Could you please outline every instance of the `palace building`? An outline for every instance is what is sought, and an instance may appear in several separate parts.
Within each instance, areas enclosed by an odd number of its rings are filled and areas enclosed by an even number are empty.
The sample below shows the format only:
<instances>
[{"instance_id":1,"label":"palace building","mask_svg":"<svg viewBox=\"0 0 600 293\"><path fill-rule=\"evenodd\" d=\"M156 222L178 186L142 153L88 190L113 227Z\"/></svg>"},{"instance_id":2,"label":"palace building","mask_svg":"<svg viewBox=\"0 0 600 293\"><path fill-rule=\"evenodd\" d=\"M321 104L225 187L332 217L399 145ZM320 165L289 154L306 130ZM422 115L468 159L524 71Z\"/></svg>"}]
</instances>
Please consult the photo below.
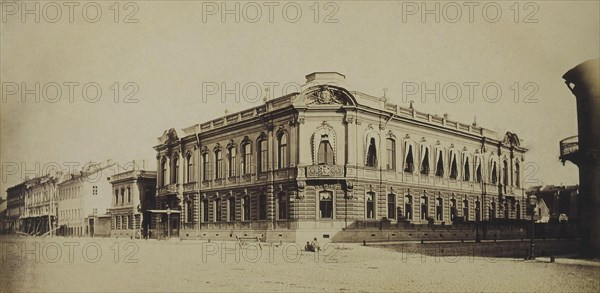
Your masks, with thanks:
<instances>
[{"instance_id":1,"label":"palace building","mask_svg":"<svg viewBox=\"0 0 600 293\"><path fill-rule=\"evenodd\" d=\"M377 222L445 225L478 220L521 219L525 214L523 179L522 173L526 149L517 135L511 132L500 134L474 124L466 124L449 120L447 115L439 116L416 111L413 106L403 107L388 102L385 97L376 97L346 88L344 75L333 72L316 72L306 76L307 80L299 92L269 100L259 106L189 127L179 133L173 129L165 131L154 148L157 153L157 176L156 209L152 224L158 233L185 238L220 239L260 235L267 241L303 242L317 237L322 241L360 222Z\"/></svg>"}]
</instances>

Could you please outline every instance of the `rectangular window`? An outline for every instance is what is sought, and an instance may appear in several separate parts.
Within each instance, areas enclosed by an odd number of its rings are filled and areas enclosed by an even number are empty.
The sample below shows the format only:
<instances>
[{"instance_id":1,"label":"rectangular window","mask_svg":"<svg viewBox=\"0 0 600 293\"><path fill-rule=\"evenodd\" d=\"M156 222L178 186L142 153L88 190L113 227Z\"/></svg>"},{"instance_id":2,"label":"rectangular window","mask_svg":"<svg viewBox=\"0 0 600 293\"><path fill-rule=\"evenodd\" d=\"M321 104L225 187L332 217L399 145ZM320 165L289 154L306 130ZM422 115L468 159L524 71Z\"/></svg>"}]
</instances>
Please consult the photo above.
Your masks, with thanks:
<instances>
[{"instance_id":1,"label":"rectangular window","mask_svg":"<svg viewBox=\"0 0 600 293\"><path fill-rule=\"evenodd\" d=\"M203 215L203 222L209 222L209 201L205 199L205 200L202 201Z\"/></svg>"},{"instance_id":2,"label":"rectangular window","mask_svg":"<svg viewBox=\"0 0 600 293\"><path fill-rule=\"evenodd\" d=\"M202 155L203 165L203 179L204 181L208 181L210 177L209 167L208 154L204 154Z\"/></svg>"},{"instance_id":3,"label":"rectangular window","mask_svg":"<svg viewBox=\"0 0 600 293\"><path fill-rule=\"evenodd\" d=\"M266 220L267 218L267 195L265 194L261 194L259 197L259 220Z\"/></svg>"},{"instance_id":4,"label":"rectangular window","mask_svg":"<svg viewBox=\"0 0 600 293\"><path fill-rule=\"evenodd\" d=\"M332 192L328 191L321 191L319 194L319 206L320 218L325 219L332 219L333 217L333 196Z\"/></svg>"},{"instance_id":5,"label":"rectangular window","mask_svg":"<svg viewBox=\"0 0 600 293\"><path fill-rule=\"evenodd\" d=\"M369 192L367 193L366 206L366 217L367 219L371 219L375 218L375 213L374 215L375 203L374 204L375 193L373 192Z\"/></svg>"},{"instance_id":6,"label":"rectangular window","mask_svg":"<svg viewBox=\"0 0 600 293\"><path fill-rule=\"evenodd\" d=\"M215 165L215 178L218 179L222 178L223 176L222 168L223 166L223 162L222 153L221 151L217 151L216 153L215 151L215 156L216 160Z\"/></svg>"},{"instance_id":7,"label":"rectangular window","mask_svg":"<svg viewBox=\"0 0 600 293\"><path fill-rule=\"evenodd\" d=\"M388 194L388 202L387 200L388 208L388 213L387 218L390 219L396 219L396 196L393 194Z\"/></svg>"},{"instance_id":8,"label":"rectangular window","mask_svg":"<svg viewBox=\"0 0 600 293\"><path fill-rule=\"evenodd\" d=\"M391 139L387 138L389 139L386 139L386 149L387 159L388 161L386 166L388 171L389 170L395 170L396 168L396 155L395 144L395 140Z\"/></svg>"},{"instance_id":9,"label":"rectangular window","mask_svg":"<svg viewBox=\"0 0 600 293\"><path fill-rule=\"evenodd\" d=\"M279 194L278 199L278 219L286 219L288 218L288 214L287 197L285 193L283 192Z\"/></svg>"},{"instance_id":10,"label":"rectangular window","mask_svg":"<svg viewBox=\"0 0 600 293\"><path fill-rule=\"evenodd\" d=\"M215 207L215 222L220 222L222 219L222 212L221 201L222 200L218 199L214 201Z\"/></svg>"},{"instance_id":11,"label":"rectangular window","mask_svg":"<svg viewBox=\"0 0 600 293\"><path fill-rule=\"evenodd\" d=\"M244 175L249 174L250 174L251 156L251 147L250 143L246 143L248 144L243 145L243 156L242 165L243 173Z\"/></svg>"},{"instance_id":12,"label":"rectangular window","mask_svg":"<svg viewBox=\"0 0 600 293\"><path fill-rule=\"evenodd\" d=\"M229 220L230 222L234 222L236 219L236 199L234 198L229 198L228 211Z\"/></svg>"},{"instance_id":13,"label":"rectangular window","mask_svg":"<svg viewBox=\"0 0 600 293\"><path fill-rule=\"evenodd\" d=\"M230 177L234 177L236 174L236 148L233 148L233 147L229 149L228 160L228 176Z\"/></svg>"},{"instance_id":14,"label":"rectangular window","mask_svg":"<svg viewBox=\"0 0 600 293\"><path fill-rule=\"evenodd\" d=\"M259 168L258 172L264 172L268 171L268 149L267 145L268 141L264 139L259 142L258 157L259 155Z\"/></svg>"},{"instance_id":15,"label":"rectangular window","mask_svg":"<svg viewBox=\"0 0 600 293\"><path fill-rule=\"evenodd\" d=\"M251 206L251 202L250 197L246 197L242 200L244 200L243 207L244 212L243 219L245 221L250 221L250 215L251 211L250 210Z\"/></svg>"}]
</instances>

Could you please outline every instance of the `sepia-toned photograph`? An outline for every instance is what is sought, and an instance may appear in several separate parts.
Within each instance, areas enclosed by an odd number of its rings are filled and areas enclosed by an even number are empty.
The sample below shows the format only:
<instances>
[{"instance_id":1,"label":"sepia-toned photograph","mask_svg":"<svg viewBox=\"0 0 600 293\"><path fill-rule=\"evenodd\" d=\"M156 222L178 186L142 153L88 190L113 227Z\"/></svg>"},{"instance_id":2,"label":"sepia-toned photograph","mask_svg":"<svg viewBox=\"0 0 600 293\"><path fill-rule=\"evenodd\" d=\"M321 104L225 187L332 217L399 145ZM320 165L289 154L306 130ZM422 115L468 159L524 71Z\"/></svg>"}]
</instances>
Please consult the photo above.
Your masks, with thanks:
<instances>
[{"instance_id":1,"label":"sepia-toned photograph","mask_svg":"<svg viewBox=\"0 0 600 293\"><path fill-rule=\"evenodd\" d=\"M0 292L600 292L600 0L389 1L381 0L205 1L201 0L0 0Z\"/></svg>"}]
</instances>

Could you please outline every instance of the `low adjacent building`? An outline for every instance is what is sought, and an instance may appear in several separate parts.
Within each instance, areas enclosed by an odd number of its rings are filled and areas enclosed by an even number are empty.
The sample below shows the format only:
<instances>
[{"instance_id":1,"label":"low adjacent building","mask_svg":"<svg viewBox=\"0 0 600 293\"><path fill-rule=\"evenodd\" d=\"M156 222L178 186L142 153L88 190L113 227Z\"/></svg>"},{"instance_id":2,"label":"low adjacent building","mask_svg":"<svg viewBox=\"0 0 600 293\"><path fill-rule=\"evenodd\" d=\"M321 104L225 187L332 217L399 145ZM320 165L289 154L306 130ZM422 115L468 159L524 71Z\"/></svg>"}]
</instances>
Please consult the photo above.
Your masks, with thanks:
<instances>
[{"instance_id":1,"label":"low adjacent building","mask_svg":"<svg viewBox=\"0 0 600 293\"><path fill-rule=\"evenodd\" d=\"M26 187L24 183L20 183L7 189L6 213L3 219L3 228L4 233L13 233L20 230L22 221L21 217L24 213L25 207L25 201Z\"/></svg>"},{"instance_id":2,"label":"low adjacent building","mask_svg":"<svg viewBox=\"0 0 600 293\"><path fill-rule=\"evenodd\" d=\"M131 170L110 176L109 181L112 186L111 206L109 211L111 222L110 237L138 237L147 236L150 229L150 212L154 207L156 187L156 171L136 170Z\"/></svg>"},{"instance_id":3,"label":"low adjacent building","mask_svg":"<svg viewBox=\"0 0 600 293\"><path fill-rule=\"evenodd\" d=\"M117 163L112 163L110 160L105 163L99 164L88 164L79 173L73 174L67 174L62 182L58 184L59 193L58 202L58 219L59 231L61 235L70 236L91 236L90 225L88 218L96 215L103 214L111 207L111 184L105 180L106 177L122 171Z\"/></svg>"},{"instance_id":4,"label":"low adjacent building","mask_svg":"<svg viewBox=\"0 0 600 293\"><path fill-rule=\"evenodd\" d=\"M49 174L31 179L26 180L23 184L25 185L24 207L24 211L22 215L22 220L21 231L31 235L44 235L52 232L56 230L57 214L58 185L62 176L61 172L53 174Z\"/></svg>"}]
</instances>

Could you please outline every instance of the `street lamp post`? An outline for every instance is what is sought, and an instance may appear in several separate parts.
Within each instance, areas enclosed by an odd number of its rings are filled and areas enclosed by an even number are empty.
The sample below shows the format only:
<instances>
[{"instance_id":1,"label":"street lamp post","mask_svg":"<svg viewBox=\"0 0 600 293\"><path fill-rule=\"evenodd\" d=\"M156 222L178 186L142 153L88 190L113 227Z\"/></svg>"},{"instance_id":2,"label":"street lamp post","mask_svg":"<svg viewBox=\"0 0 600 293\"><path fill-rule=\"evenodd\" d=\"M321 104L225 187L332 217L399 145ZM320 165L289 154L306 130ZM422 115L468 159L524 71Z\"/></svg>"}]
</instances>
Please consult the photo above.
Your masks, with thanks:
<instances>
[{"instance_id":1,"label":"street lamp post","mask_svg":"<svg viewBox=\"0 0 600 293\"><path fill-rule=\"evenodd\" d=\"M535 212L535 208L537 203L537 199L535 195L531 195L529 198L529 203L531 218L531 235L530 242L529 253L527 257L528 260L532 260L535 259L535 255L534 251L535 247L534 240L535 230L535 217L534 219Z\"/></svg>"},{"instance_id":2,"label":"street lamp post","mask_svg":"<svg viewBox=\"0 0 600 293\"><path fill-rule=\"evenodd\" d=\"M167 214L167 238L170 238L170 217L171 211L169 207L168 207L166 212Z\"/></svg>"}]
</instances>

